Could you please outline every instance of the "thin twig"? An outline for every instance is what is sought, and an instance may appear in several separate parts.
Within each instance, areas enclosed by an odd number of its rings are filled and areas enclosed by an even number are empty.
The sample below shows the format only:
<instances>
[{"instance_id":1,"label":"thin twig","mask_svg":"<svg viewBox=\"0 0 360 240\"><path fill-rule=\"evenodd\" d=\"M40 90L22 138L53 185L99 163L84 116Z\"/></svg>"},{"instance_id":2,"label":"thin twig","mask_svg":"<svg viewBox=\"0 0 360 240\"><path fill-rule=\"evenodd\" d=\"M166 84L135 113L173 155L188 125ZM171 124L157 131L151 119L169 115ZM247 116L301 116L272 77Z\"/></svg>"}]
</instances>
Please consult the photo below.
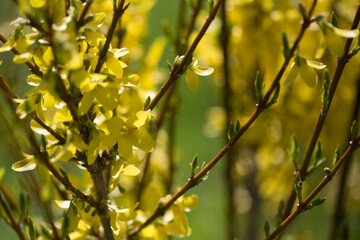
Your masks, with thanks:
<instances>
[{"instance_id":1,"label":"thin twig","mask_svg":"<svg viewBox=\"0 0 360 240\"><path fill-rule=\"evenodd\" d=\"M0 195L0 205L1 205L10 221L9 225L11 226L16 233L20 240L26 240L26 239L22 231L21 230L20 225L15 219L15 218L8 207L7 206L3 198L1 192Z\"/></svg>"},{"instance_id":2,"label":"thin twig","mask_svg":"<svg viewBox=\"0 0 360 240\"><path fill-rule=\"evenodd\" d=\"M132 230L128 232L128 237L131 238L138 233L145 227L154 221L157 217L162 216L165 212L175 201L189 190L195 186L197 186L204 176L206 176L208 173L217 163L231 148L242 136L248 129L262 112L267 108L266 105L269 101L270 97L271 96L283 75L287 66L289 65L290 60L293 56L294 52L298 46L306 30L310 26L311 20L311 16L317 2L317 0L314 0L307 16L303 21L302 26L294 43L290 51L289 58L285 60L282 66L264 97L257 105L254 111L250 117L247 121L241 128L234 138L233 142L226 144L221 150L200 172L190 179L170 198L166 202L162 203L146 221L138 226Z\"/></svg>"},{"instance_id":3,"label":"thin twig","mask_svg":"<svg viewBox=\"0 0 360 240\"><path fill-rule=\"evenodd\" d=\"M350 48L353 38L348 38L345 43L344 51L344 55L338 59L336 68L330 84L329 90L328 103L327 108L322 107L321 109L310 141L300 167L298 170L303 182L308 174L307 170L314 150L316 145L322 129L334 96L339 82L344 69L347 63L351 57L349 53ZM290 213L293 207L296 197L294 189L293 188L285 205L284 211L283 218L286 218ZM360 4L359 4L352 24L351 29L356 29L359 23L360 19Z\"/></svg>"},{"instance_id":4,"label":"thin twig","mask_svg":"<svg viewBox=\"0 0 360 240\"><path fill-rule=\"evenodd\" d=\"M20 209L16 201L5 186L0 180L0 192L2 192L6 200L7 200L11 207L12 208L18 213L20 213Z\"/></svg>"},{"instance_id":5,"label":"thin twig","mask_svg":"<svg viewBox=\"0 0 360 240\"><path fill-rule=\"evenodd\" d=\"M200 11L203 0L197 0L196 4L192 10L191 11L191 15L192 15L191 19L189 23L186 38L186 40L187 42L194 28L197 17Z\"/></svg>"},{"instance_id":6,"label":"thin twig","mask_svg":"<svg viewBox=\"0 0 360 240\"><path fill-rule=\"evenodd\" d=\"M346 189L346 185L349 174L352 158L345 162L341 173L340 180L338 184L338 190L336 196L335 212L334 212L332 220L332 224L330 238L332 240L340 239L338 237L340 230L344 228L345 209L345 205L347 194ZM360 79L358 79L357 82L355 102L351 119L351 122L358 119L360 108ZM345 236L342 236L342 239L345 239ZM351 141L350 137L349 138Z\"/></svg>"},{"instance_id":7,"label":"thin twig","mask_svg":"<svg viewBox=\"0 0 360 240\"><path fill-rule=\"evenodd\" d=\"M354 151L359 147L360 135L357 138L350 142L350 143L346 151L343 155L339 160L336 165L332 168L331 172L326 175L323 179L316 187L307 197L303 202L299 203L297 207L271 234L268 240L271 240L276 238L278 234L282 232L299 214L305 211L307 206L331 180L342 165L345 162L349 159Z\"/></svg>"},{"instance_id":8,"label":"thin twig","mask_svg":"<svg viewBox=\"0 0 360 240\"><path fill-rule=\"evenodd\" d=\"M125 0L120 0L117 8L115 10L114 8L113 18L108 32L106 37L106 41L103 48L100 53L99 56L97 64L95 69L95 73L99 73L100 72L102 67L105 60L106 55L110 46L117 24L119 20L123 14L125 10L124 7Z\"/></svg>"},{"instance_id":9,"label":"thin twig","mask_svg":"<svg viewBox=\"0 0 360 240\"><path fill-rule=\"evenodd\" d=\"M230 104L233 94L231 90L230 81L230 73L228 57L229 53L228 51L229 39L229 30L227 24L226 4L226 0L224 0L224 4L221 8L221 18L222 22L221 29L221 35L220 42L223 55L223 72L224 84L222 96L223 104L225 110L226 124L229 125L233 111ZM236 238L235 230L237 225L236 220L235 213L236 215L236 209L234 201L234 182L232 176L234 160L235 156L234 151L230 151L227 157L224 175L227 193L227 224L226 222L227 230L227 239L232 240ZM225 131L224 139L226 143L228 141L228 137Z\"/></svg>"},{"instance_id":10,"label":"thin twig","mask_svg":"<svg viewBox=\"0 0 360 240\"><path fill-rule=\"evenodd\" d=\"M174 84L167 92L165 95L163 102L161 106L157 117L155 120L155 125L156 123L158 130L161 127L166 113L167 112L169 103L173 96L176 91L177 85L178 84ZM140 200L143 190L145 186L145 182L147 178L147 173L149 168L150 162L150 160L152 152L146 154L146 156L144 161L143 170L140 174L139 177L139 182L137 196L137 201L140 202ZM199 3L200 1L200 5L202 0L200 0L193 10L192 11L193 13L190 22L195 22L198 15L199 9L196 10L197 7L199 7ZM194 26L194 24L193 23L190 27L188 25L187 32L188 37L193 30ZM180 46L174 46L177 50L177 54L179 54L180 48ZM182 25L178 24L178 27L183 27ZM179 14L185 14L180 11ZM186 41L187 43L188 39L187 37ZM171 167L172 163L170 163Z\"/></svg>"},{"instance_id":11,"label":"thin twig","mask_svg":"<svg viewBox=\"0 0 360 240\"><path fill-rule=\"evenodd\" d=\"M202 27L198 33L196 37L186 52L182 60L178 65L174 66L168 78L152 101L151 102L146 109L147 110L152 110L157 104L160 100L165 94L173 83L182 76L184 69L185 65L188 60L192 55L200 41L202 39L211 23L214 19L218 10L223 2L225 0L218 0L214 6L214 8L206 19Z\"/></svg>"},{"instance_id":12,"label":"thin twig","mask_svg":"<svg viewBox=\"0 0 360 240\"><path fill-rule=\"evenodd\" d=\"M94 0L87 0L83 9L79 18L76 22L77 27L79 28L84 25L84 21L85 17L89 10L91 5L92 5L93 1Z\"/></svg>"}]
</instances>

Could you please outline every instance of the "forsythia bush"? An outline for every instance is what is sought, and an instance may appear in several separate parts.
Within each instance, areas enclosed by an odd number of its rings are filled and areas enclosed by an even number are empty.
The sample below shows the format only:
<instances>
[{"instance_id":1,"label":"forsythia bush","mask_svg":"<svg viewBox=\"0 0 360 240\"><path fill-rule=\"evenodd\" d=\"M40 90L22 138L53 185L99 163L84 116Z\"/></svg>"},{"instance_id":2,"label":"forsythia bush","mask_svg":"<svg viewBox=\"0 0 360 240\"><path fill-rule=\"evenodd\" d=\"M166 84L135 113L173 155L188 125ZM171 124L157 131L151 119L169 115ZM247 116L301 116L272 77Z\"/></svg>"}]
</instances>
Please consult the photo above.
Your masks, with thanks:
<instances>
[{"instance_id":1,"label":"forsythia bush","mask_svg":"<svg viewBox=\"0 0 360 240\"><path fill-rule=\"evenodd\" d=\"M121 0L13 0L23 16L11 22L12 30L8 37L0 33L0 52L13 52L13 64L26 64L30 72L26 80L31 87L23 96L16 93L3 69L0 76L3 101L1 112L4 134L3 141L8 143L16 161L12 165L12 171L22 172L24 191L17 202L7 184L0 183L0 216L15 232L20 239L165 239L190 236L192 231L186 214L197 207L199 200L197 194L185 194L207 179L210 171L221 159L226 161L224 182L227 193L227 239L242 239L238 230L239 212L250 211L250 224L256 223L265 230L265 235L257 235L258 227L251 227L244 239L275 239L299 215L324 202L325 198L318 197L319 192L333 179L340 167L344 165L333 217L332 239L343 239L350 234L345 220L346 185L351 155L359 146L360 137L357 132L358 103L360 99L355 86L359 81L356 55L360 49L359 33L360 9L354 1L331 1L189 0L179 0L178 23L176 28L166 21L163 26L164 36L158 36L147 48L144 43L148 35L147 17L157 1ZM179 82L183 78L192 93L203 87L199 76L210 76L223 101L210 108L204 128L206 136L226 138L225 145L214 158L201 164L197 154L190 163L190 169L178 169L190 176L183 186L174 186L176 144L174 144L175 118L179 111ZM167 62L168 72L161 66L164 53L169 45L173 50L174 60ZM265 211L265 218L276 213L275 221L260 220L258 210L262 206L275 211ZM335 143L348 142L336 150L330 161L325 160L332 154ZM255 123L255 127L245 136L241 145L234 145ZM341 88L343 95L332 103L337 88ZM304 182L311 173L319 174L319 178ZM1 168L0 178L10 173L10 169ZM329 110L333 104L339 113L333 116ZM328 115L335 124L324 127ZM350 79L345 85L339 83L343 78ZM298 239L311 239L300 234ZM39 209L32 210L36 201ZM352 113L350 120L343 116ZM349 63L349 71L343 71ZM201 144L188 139L194 145Z\"/></svg>"}]
</instances>

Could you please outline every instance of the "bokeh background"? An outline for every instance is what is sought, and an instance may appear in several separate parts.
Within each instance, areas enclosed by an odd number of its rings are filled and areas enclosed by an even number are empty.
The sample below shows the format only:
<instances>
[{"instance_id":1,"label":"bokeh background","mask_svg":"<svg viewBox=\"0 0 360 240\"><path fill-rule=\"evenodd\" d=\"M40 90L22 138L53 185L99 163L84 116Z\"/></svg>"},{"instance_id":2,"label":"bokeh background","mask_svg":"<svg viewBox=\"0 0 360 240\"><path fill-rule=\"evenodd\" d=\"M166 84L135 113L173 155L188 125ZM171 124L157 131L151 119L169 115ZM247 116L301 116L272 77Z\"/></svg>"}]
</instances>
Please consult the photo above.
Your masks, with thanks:
<instances>
[{"instance_id":1,"label":"bokeh background","mask_svg":"<svg viewBox=\"0 0 360 240\"><path fill-rule=\"evenodd\" d=\"M320 92L322 80L322 72L318 72L319 82L315 89L308 88L300 78L289 88L283 88L278 104L264 113L238 143L234 151L235 161L232 175L235 183L236 229L238 239L250 239L248 234L253 233L254 239L264 239L263 224L267 218L273 227L278 203L290 192L293 169L286 150L291 136L296 134L302 154L310 137L320 108ZM238 119L243 123L250 115L255 106L255 96L252 87L256 71L260 70L267 86L281 65L281 32L286 31L291 43L299 29L300 16L296 9L297 1L238 1L229 1L228 9L231 28L230 67L233 80L232 87L235 96L232 100L234 109L233 120ZM189 91L184 78L179 79L179 102L176 120L175 145L175 165L174 190L185 183L189 175L189 163L196 153L201 161L209 162L225 144L222 101L223 76L221 50L218 41L221 21L218 17L195 53L203 65L215 67L215 74L209 77L200 77L200 90L196 93ZM225 165L226 157L210 171L209 178L199 186L191 190L188 194L196 193L199 197L199 206L188 215L192 233L187 239L207 239L211 240L226 239L227 223L227 201ZM324 145L324 154L329 160L307 179L304 191L308 193L320 180L324 175L322 168L330 165L333 152L338 143L344 151L350 126L356 92L356 83L359 78L359 59L357 55L347 66L320 139ZM330 238L332 216L334 209L339 176L337 176L320 195L329 198L323 205L301 215L286 230L283 236L283 240L304 239L322 240ZM179 4L178 0L158 0L149 12L146 21L147 29L145 35L141 40L145 53L157 38L164 35L163 26L165 22L176 29ZM358 239L360 235L360 204L359 153L353 157L347 185L346 218L351 239ZM19 178L20 173L12 172L11 167L13 157L5 139L9 133L1 121L0 164L6 171L3 181L16 197L23 190ZM17 92L23 96L29 88L25 82L28 71L26 66L12 64L12 53L0 53L3 63L0 70ZM336 11L342 27L349 27L357 1L320 1L316 13ZM2 0L0 4L0 31L7 37L13 28L8 24L20 14L11 0ZM321 33L314 27L305 36L301 49L305 58L313 59L319 45ZM167 72L166 61L174 59L172 48L167 43L158 66L163 74L159 83L164 82ZM326 49L320 60L327 64L331 74L335 65L335 57ZM16 239L15 235L7 225L0 221L0 233L8 239ZM196 30L200 26L206 15L207 3L203 3L203 11L199 16ZM0 106L6 113L6 106L2 97ZM305 6L309 6L309 1L304 1Z\"/></svg>"}]
</instances>

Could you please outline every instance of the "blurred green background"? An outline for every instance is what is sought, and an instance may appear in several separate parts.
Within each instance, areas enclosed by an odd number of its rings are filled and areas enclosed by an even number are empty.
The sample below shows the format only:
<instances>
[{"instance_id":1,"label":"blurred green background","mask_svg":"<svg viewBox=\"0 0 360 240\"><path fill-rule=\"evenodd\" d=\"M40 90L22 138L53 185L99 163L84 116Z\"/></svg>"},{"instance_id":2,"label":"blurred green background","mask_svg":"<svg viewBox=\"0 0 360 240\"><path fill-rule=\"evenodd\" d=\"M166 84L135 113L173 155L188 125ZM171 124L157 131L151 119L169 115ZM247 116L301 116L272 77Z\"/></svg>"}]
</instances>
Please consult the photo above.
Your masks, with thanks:
<instances>
[{"instance_id":1,"label":"blurred green background","mask_svg":"<svg viewBox=\"0 0 360 240\"><path fill-rule=\"evenodd\" d=\"M208 77L201 77L200 86L198 93L192 93L186 85L184 78L179 79L180 105L177 121L175 148L177 156L175 182L175 186L182 186L187 180L189 173L189 163L196 153L201 161L209 162L217 154L224 144L224 136L213 138L206 137L203 130L206 119L206 114L210 107L221 105L221 92ZM192 235L186 239L197 240L203 239L210 240L226 239L226 192L224 176L224 158L210 173L209 178L199 186L191 190L188 194L196 193L199 197L199 207L187 214L192 231ZM329 193L328 189L334 188L337 183L337 178L319 195L330 197L324 205L298 217L292 225L287 229L283 240L304 239L324 240L329 238L329 231L332 209L334 205L334 191ZM149 35L144 44L148 46L159 36L163 34L162 24L164 20L169 21L171 25L176 26L178 5L178 0L158 0L156 5L151 11L149 17ZM0 70L19 94L24 94L28 88L25 81L28 71L25 66L12 64L12 53L1 53L0 57L3 61ZM7 173L3 180L15 195L22 191L17 177L20 173L11 173L10 151L1 143L0 148L0 165L4 167ZM13 2L9 0L2 0L0 4L0 31L7 37L12 28L9 24L11 20L16 18L19 14ZM263 197L257 225L256 229L258 239L263 239L263 224L266 218L273 224L277 206L272 207L270 200ZM351 206L348 219L352 238L357 240L356 236L360 237L360 221L359 206ZM244 233L249 226L249 212L245 211L238 215L239 220L237 226L240 238L243 239ZM6 239L16 239L16 235L12 231L4 222L0 220L0 228L1 236L6 236ZM166 70L166 63L167 58L171 62L174 57L172 52L168 46L159 65ZM309 182L314 184L318 182L322 173L309 177ZM244 139L237 144L243 144L249 134L246 134ZM0 107L6 108L3 98ZM327 157L331 157L332 153L327 153ZM354 159L360 158L358 153ZM242 199L236 199L240 204ZM293 237L292 233L299 238Z\"/></svg>"}]
</instances>

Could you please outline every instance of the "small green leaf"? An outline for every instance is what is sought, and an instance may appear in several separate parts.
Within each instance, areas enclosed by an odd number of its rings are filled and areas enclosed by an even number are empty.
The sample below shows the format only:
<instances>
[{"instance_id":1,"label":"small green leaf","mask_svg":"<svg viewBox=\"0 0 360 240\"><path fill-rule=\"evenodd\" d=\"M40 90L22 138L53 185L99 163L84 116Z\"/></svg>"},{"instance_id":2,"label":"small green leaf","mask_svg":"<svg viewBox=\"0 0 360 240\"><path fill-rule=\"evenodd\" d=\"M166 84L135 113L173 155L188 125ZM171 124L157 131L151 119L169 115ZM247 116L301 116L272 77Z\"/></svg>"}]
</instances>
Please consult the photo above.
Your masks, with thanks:
<instances>
[{"instance_id":1,"label":"small green leaf","mask_svg":"<svg viewBox=\"0 0 360 240\"><path fill-rule=\"evenodd\" d=\"M340 158L340 148L338 144L335 150L335 152L333 158L333 166L335 166L339 160Z\"/></svg>"},{"instance_id":2,"label":"small green leaf","mask_svg":"<svg viewBox=\"0 0 360 240\"><path fill-rule=\"evenodd\" d=\"M302 3L298 3L298 7L299 11L300 12L302 16L306 16L306 8L305 7Z\"/></svg>"},{"instance_id":3,"label":"small green leaf","mask_svg":"<svg viewBox=\"0 0 360 240\"><path fill-rule=\"evenodd\" d=\"M40 227L42 235L48 238L49 239L53 239L53 237L50 232L48 228L47 230L47 227L42 224L41 223Z\"/></svg>"},{"instance_id":4,"label":"small green leaf","mask_svg":"<svg viewBox=\"0 0 360 240\"><path fill-rule=\"evenodd\" d=\"M209 14L210 17L213 13L214 4L214 0L208 0Z\"/></svg>"},{"instance_id":5,"label":"small green leaf","mask_svg":"<svg viewBox=\"0 0 360 240\"><path fill-rule=\"evenodd\" d=\"M235 130L236 133L238 133L240 129L240 124L239 120L237 120Z\"/></svg>"},{"instance_id":6,"label":"small green leaf","mask_svg":"<svg viewBox=\"0 0 360 240\"><path fill-rule=\"evenodd\" d=\"M126 11L130 5L130 1L126 3L125 4L123 8L123 11Z\"/></svg>"},{"instance_id":7,"label":"small green leaf","mask_svg":"<svg viewBox=\"0 0 360 240\"><path fill-rule=\"evenodd\" d=\"M90 205L88 205L85 209L84 211L87 213L91 210L92 206Z\"/></svg>"},{"instance_id":8,"label":"small green leaf","mask_svg":"<svg viewBox=\"0 0 360 240\"><path fill-rule=\"evenodd\" d=\"M278 83L273 96L271 100L267 103L265 107L268 108L277 102L278 96L279 96L280 88L280 84Z\"/></svg>"},{"instance_id":9,"label":"small green leaf","mask_svg":"<svg viewBox=\"0 0 360 240\"><path fill-rule=\"evenodd\" d=\"M30 216L28 216L28 224L27 231L26 231L28 236L30 240L36 240L36 226L34 222L32 220Z\"/></svg>"},{"instance_id":10,"label":"small green leaf","mask_svg":"<svg viewBox=\"0 0 360 240\"><path fill-rule=\"evenodd\" d=\"M295 136L296 135L293 135L290 141L290 144L288 149L288 153L296 170L298 169L298 164L297 160L298 156L298 150L299 152L298 148L297 143Z\"/></svg>"},{"instance_id":11,"label":"small green leaf","mask_svg":"<svg viewBox=\"0 0 360 240\"><path fill-rule=\"evenodd\" d=\"M144 110L148 107L151 101L151 98L152 97L148 96L144 104Z\"/></svg>"},{"instance_id":12,"label":"small green leaf","mask_svg":"<svg viewBox=\"0 0 360 240\"><path fill-rule=\"evenodd\" d=\"M198 167L197 165L198 161L198 157L197 154L196 154L193 159L191 163L190 164L190 171L191 169L190 178L191 178L195 176L195 173Z\"/></svg>"},{"instance_id":13,"label":"small green leaf","mask_svg":"<svg viewBox=\"0 0 360 240\"><path fill-rule=\"evenodd\" d=\"M260 101L261 103L263 91L265 86L266 85L262 83L262 81L259 71L257 71L255 81L255 87L257 100L258 104Z\"/></svg>"},{"instance_id":14,"label":"small green leaf","mask_svg":"<svg viewBox=\"0 0 360 240\"><path fill-rule=\"evenodd\" d=\"M329 85L330 83L330 78L329 74L328 69L325 69L323 77L325 82Z\"/></svg>"},{"instance_id":15,"label":"small green leaf","mask_svg":"<svg viewBox=\"0 0 360 240\"><path fill-rule=\"evenodd\" d=\"M167 66L170 71L172 70L172 66L169 60L167 58Z\"/></svg>"},{"instance_id":16,"label":"small green leaf","mask_svg":"<svg viewBox=\"0 0 360 240\"><path fill-rule=\"evenodd\" d=\"M318 14L320 15L316 15L312 20L316 22L318 22L322 21L325 17L325 15L323 14Z\"/></svg>"},{"instance_id":17,"label":"small green leaf","mask_svg":"<svg viewBox=\"0 0 360 240\"><path fill-rule=\"evenodd\" d=\"M19 204L20 210L19 217L19 221L23 221L28 215L29 211L29 197L23 193L20 193L19 198Z\"/></svg>"},{"instance_id":18,"label":"small green leaf","mask_svg":"<svg viewBox=\"0 0 360 240\"><path fill-rule=\"evenodd\" d=\"M358 133L357 124L356 120L355 119L352 123L351 128L351 139L354 140L356 139Z\"/></svg>"},{"instance_id":19,"label":"small green leaf","mask_svg":"<svg viewBox=\"0 0 360 240\"><path fill-rule=\"evenodd\" d=\"M317 206L320 205L328 199L326 198L319 198L315 199L315 200L311 202L313 206Z\"/></svg>"},{"instance_id":20,"label":"small green leaf","mask_svg":"<svg viewBox=\"0 0 360 240\"><path fill-rule=\"evenodd\" d=\"M329 91L329 87L330 79L329 74L327 69L325 69L324 74L324 79L322 88L321 93L321 99L324 111L325 110L327 110L328 104Z\"/></svg>"},{"instance_id":21,"label":"small green leaf","mask_svg":"<svg viewBox=\"0 0 360 240\"><path fill-rule=\"evenodd\" d=\"M285 204L283 200L281 200L279 205L278 208L276 220L277 225L276 223L277 228L279 225L280 227L281 222L282 224L283 218L283 212L284 204Z\"/></svg>"},{"instance_id":22,"label":"small green leaf","mask_svg":"<svg viewBox=\"0 0 360 240\"><path fill-rule=\"evenodd\" d=\"M288 61L290 58L290 51L287 35L284 31L282 34L283 50L283 54L286 61Z\"/></svg>"},{"instance_id":23,"label":"small green leaf","mask_svg":"<svg viewBox=\"0 0 360 240\"><path fill-rule=\"evenodd\" d=\"M266 238L267 239L271 238L270 237L270 228L269 221L266 219L264 226L264 230Z\"/></svg>"},{"instance_id":24,"label":"small green leaf","mask_svg":"<svg viewBox=\"0 0 360 240\"><path fill-rule=\"evenodd\" d=\"M199 182L200 182L204 181L208 179L208 176L210 171L208 171L201 179ZM203 170L206 165L206 164L204 161L201 166L201 170Z\"/></svg>"},{"instance_id":25,"label":"small green leaf","mask_svg":"<svg viewBox=\"0 0 360 240\"><path fill-rule=\"evenodd\" d=\"M327 198L318 198L316 199L310 203L306 206L306 210L309 210L316 206L320 205L327 200L325 199Z\"/></svg>"},{"instance_id":26,"label":"small green leaf","mask_svg":"<svg viewBox=\"0 0 360 240\"><path fill-rule=\"evenodd\" d=\"M339 26L336 16L334 12L332 12L331 16L331 20L330 21L332 25L338 28Z\"/></svg>"},{"instance_id":27,"label":"small green leaf","mask_svg":"<svg viewBox=\"0 0 360 240\"><path fill-rule=\"evenodd\" d=\"M315 148L312 156L311 163L308 169L308 173L310 173L316 169L318 167L324 162L326 161L326 158L322 158L322 146L320 142L318 142Z\"/></svg>"},{"instance_id":28,"label":"small green leaf","mask_svg":"<svg viewBox=\"0 0 360 240\"><path fill-rule=\"evenodd\" d=\"M235 136L236 136L236 133L235 128L233 123L231 121L230 126L227 134L229 141L229 143L232 144Z\"/></svg>"},{"instance_id":29,"label":"small green leaf","mask_svg":"<svg viewBox=\"0 0 360 240\"><path fill-rule=\"evenodd\" d=\"M69 180L67 173L65 172L66 171L61 168L59 168L59 170L63 176L68 182Z\"/></svg>"},{"instance_id":30,"label":"small green leaf","mask_svg":"<svg viewBox=\"0 0 360 240\"><path fill-rule=\"evenodd\" d=\"M297 172L295 181L294 185L294 189L299 202L300 204L302 201L302 183L300 173L301 172Z\"/></svg>"}]
</instances>

